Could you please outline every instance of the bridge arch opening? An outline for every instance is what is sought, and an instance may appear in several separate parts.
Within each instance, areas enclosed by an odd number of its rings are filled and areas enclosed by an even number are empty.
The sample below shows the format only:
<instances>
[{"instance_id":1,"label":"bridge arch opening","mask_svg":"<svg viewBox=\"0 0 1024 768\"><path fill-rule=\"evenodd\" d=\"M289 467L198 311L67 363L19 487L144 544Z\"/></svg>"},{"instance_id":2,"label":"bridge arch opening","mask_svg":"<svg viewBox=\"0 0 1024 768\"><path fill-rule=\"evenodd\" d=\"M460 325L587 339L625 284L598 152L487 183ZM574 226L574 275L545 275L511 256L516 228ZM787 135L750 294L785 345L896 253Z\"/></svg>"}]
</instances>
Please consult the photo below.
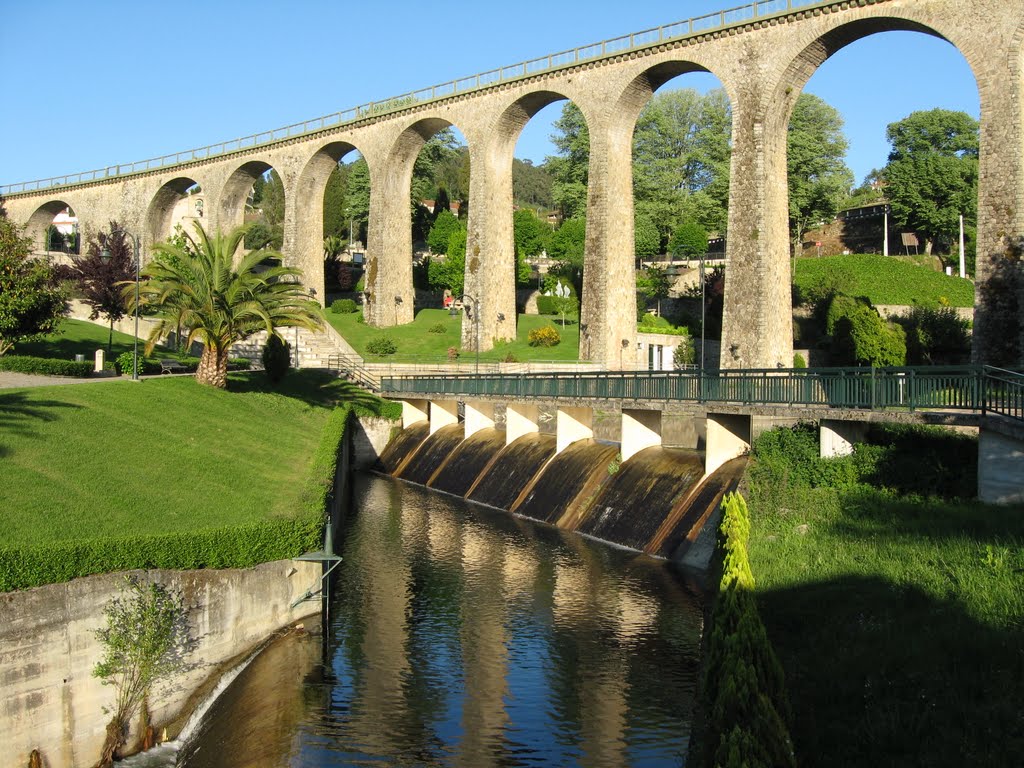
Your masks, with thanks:
<instances>
[{"instance_id":1,"label":"bridge arch opening","mask_svg":"<svg viewBox=\"0 0 1024 768\"><path fill-rule=\"evenodd\" d=\"M38 207L29 218L24 232L31 241L33 251L48 254L59 263L70 263L70 256L79 254L81 250L81 235L77 216L73 208L62 200L51 200Z\"/></svg>"},{"instance_id":2,"label":"bridge arch opening","mask_svg":"<svg viewBox=\"0 0 1024 768\"><path fill-rule=\"evenodd\" d=\"M286 192L283 179L269 163L261 160L252 160L241 165L228 176L220 196L218 225L225 233L242 224L252 224L243 244L243 249L247 251L262 248L281 250L284 246L284 215L286 200Z\"/></svg>"},{"instance_id":3,"label":"bridge arch opening","mask_svg":"<svg viewBox=\"0 0 1024 768\"><path fill-rule=\"evenodd\" d=\"M732 132L732 99L722 80L705 66L685 58L662 62L641 72L624 88L617 110L625 118L621 130L631 130L631 211L623 210L626 219L621 225L632 233L637 312L635 368L671 370L678 365L704 365L717 368L717 354L706 355L706 345L714 351L721 336L721 278L728 221Z\"/></svg>"},{"instance_id":4,"label":"bridge arch opening","mask_svg":"<svg viewBox=\"0 0 1024 768\"><path fill-rule=\"evenodd\" d=\"M210 228L206 219L206 198L200 186L194 179L187 177L178 177L164 184L156 193L150 203L146 215L146 230L150 243L161 242L179 234L194 236L194 222L200 222L208 231Z\"/></svg>"},{"instance_id":5,"label":"bridge arch opening","mask_svg":"<svg viewBox=\"0 0 1024 768\"><path fill-rule=\"evenodd\" d=\"M321 303L327 305L335 298L349 297L361 275L366 241L365 235L369 214L369 168L360 151L348 141L334 141L323 145L313 154L299 174L294 197L295 217L294 251L297 264L303 271L303 282Z\"/></svg>"},{"instance_id":6,"label":"bridge arch opening","mask_svg":"<svg viewBox=\"0 0 1024 768\"><path fill-rule=\"evenodd\" d=\"M469 151L464 134L451 122L438 116L428 116L409 125L396 137L384 161L384 170L378 175L375 170L369 226L364 301L364 314L371 323L378 325L397 325L412 322L417 313L425 309L437 312L465 293L469 260L466 256L466 237L470 178Z\"/></svg>"},{"instance_id":7,"label":"bridge arch opening","mask_svg":"<svg viewBox=\"0 0 1024 768\"><path fill-rule=\"evenodd\" d=\"M983 145L982 92L968 56L940 31L913 20L879 17L842 24L809 42L790 64L779 87L782 109L767 132L785 137L791 268L794 304L825 310L824 274L840 275L836 290L844 292L842 259L851 254L867 254L917 262L929 269L960 275L961 215L964 246L963 271L968 276L976 275L975 255L984 212L979 210ZM808 351L812 364L908 364L967 362L971 350L945 351L941 360L913 346L897 360L848 360L850 351L836 350L824 357L825 329L812 318L825 316L823 312L798 312L794 319L794 348ZM861 81L846 89L838 78L856 62ZM889 321L913 331L909 309L892 316ZM914 79L915 87L904 85L908 72L930 73ZM872 298L875 304L900 304L879 294ZM827 102L816 94L832 94Z\"/></svg>"},{"instance_id":8,"label":"bridge arch opening","mask_svg":"<svg viewBox=\"0 0 1024 768\"><path fill-rule=\"evenodd\" d=\"M590 144L587 118L575 101L566 93L543 90L529 93L507 107L497 124L494 159L501 220L496 229L508 252L508 272L514 275L516 311L540 316L536 322L555 327L565 344L569 336L578 336L579 356L590 358L589 327L580 322L583 291ZM554 154L538 156L539 147L549 151L553 145L538 140L541 134L553 141Z\"/></svg>"}]
</instances>

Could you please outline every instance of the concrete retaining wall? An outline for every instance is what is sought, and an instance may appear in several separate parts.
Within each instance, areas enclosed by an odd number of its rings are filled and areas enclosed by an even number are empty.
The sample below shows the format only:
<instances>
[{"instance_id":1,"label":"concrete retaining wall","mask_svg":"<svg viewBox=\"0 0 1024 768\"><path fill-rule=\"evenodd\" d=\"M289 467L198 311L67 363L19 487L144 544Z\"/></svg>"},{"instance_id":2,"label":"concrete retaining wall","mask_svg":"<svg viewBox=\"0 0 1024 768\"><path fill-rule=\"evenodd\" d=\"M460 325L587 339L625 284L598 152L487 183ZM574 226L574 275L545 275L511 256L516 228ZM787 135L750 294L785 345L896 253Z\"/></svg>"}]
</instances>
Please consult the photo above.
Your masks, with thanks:
<instances>
[{"instance_id":1,"label":"concrete retaining wall","mask_svg":"<svg viewBox=\"0 0 1024 768\"><path fill-rule=\"evenodd\" d=\"M124 573L96 576L24 591L0 594L0 768L24 768L32 749L39 749L50 768L85 768L97 762L110 716L102 710L114 704L114 690L91 675L103 652L94 631L103 625L105 606L124 589ZM294 610L289 606L319 581L320 564L280 560L244 570L158 571L131 571L141 582L156 581L181 591L198 646L189 658L192 668L155 691L151 701L152 719L158 730L185 714L191 696L223 663L251 649L278 629L321 610L319 601L302 602ZM137 736L134 723L128 744L134 744Z\"/></svg>"}]
</instances>

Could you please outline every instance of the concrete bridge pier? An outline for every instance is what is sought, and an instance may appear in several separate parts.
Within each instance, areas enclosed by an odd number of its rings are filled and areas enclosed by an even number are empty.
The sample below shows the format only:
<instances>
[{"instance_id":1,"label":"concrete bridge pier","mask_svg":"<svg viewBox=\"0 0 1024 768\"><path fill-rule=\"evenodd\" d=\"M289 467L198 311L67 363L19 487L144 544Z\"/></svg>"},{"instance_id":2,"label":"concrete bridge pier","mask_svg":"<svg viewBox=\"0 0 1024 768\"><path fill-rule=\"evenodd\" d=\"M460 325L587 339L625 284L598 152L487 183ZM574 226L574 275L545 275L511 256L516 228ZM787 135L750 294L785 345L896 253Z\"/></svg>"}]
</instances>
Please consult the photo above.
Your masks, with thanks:
<instances>
[{"instance_id":1,"label":"concrete bridge pier","mask_svg":"<svg viewBox=\"0 0 1024 768\"><path fill-rule=\"evenodd\" d=\"M660 411L654 411L623 408L621 419L621 437L620 448L623 462L637 453L649 447L662 445L662 415Z\"/></svg>"},{"instance_id":2,"label":"concrete bridge pier","mask_svg":"<svg viewBox=\"0 0 1024 768\"><path fill-rule=\"evenodd\" d=\"M430 404L429 400L423 399L401 399L402 407L402 428L407 429L414 424L420 422L429 421Z\"/></svg>"},{"instance_id":3,"label":"concrete bridge pier","mask_svg":"<svg viewBox=\"0 0 1024 768\"><path fill-rule=\"evenodd\" d=\"M509 403L506 410L506 445L524 435L539 432L540 416L540 410L538 406L525 403Z\"/></svg>"},{"instance_id":4,"label":"concrete bridge pier","mask_svg":"<svg viewBox=\"0 0 1024 768\"><path fill-rule=\"evenodd\" d=\"M560 453L573 443L579 440L593 438L593 428L594 416L593 409L584 407L561 407L557 409L556 420L556 455Z\"/></svg>"},{"instance_id":5,"label":"concrete bridge pier","mask_svg":"<svg viewBox=\"0 0 1024 768\"><path fill-rule=\"evenodd\" d=\"M736 458L749 451L752 440L753 425L751 416L742 414L720 414L708 413L706 424L705 474L711 474L729 460Z\"/></svg>"},{"instance_id":6,"label":"concrete bridge pier","mask_svg":"<svg viewBox=\"0 0 1024 768\"><path fill-rule=\"evenodd\" d=\"M464 438L467 439L472 435L482 430L495 427L494 414L494 403L478 401L466 401L464 417Z\"/></svg>"},{"instance_id":7,"label":"concrete bridge pier","mask_svg":"<svg viewBox=\"0 0 1024 768\"><path fill-rule=\"evenodd\" d=\"M869 425L865 422L827 419L821 419L819 423L819 454L821 458L829 458L852 455L855 444L864 442Z\"/></svg>"},{"instance_id":8,"label":"concrete bridge pier","mask_svg":"<svg viewBox=\"0 0 1024 768\"><path fill-rule=\"evenodd\" d=\"M1024 440L1021 435L1015 436L1007 435L982 426L979 431L978 460L978 499L984 502L1003 505L1024 503Z\"/></svg>"}]
</instances>

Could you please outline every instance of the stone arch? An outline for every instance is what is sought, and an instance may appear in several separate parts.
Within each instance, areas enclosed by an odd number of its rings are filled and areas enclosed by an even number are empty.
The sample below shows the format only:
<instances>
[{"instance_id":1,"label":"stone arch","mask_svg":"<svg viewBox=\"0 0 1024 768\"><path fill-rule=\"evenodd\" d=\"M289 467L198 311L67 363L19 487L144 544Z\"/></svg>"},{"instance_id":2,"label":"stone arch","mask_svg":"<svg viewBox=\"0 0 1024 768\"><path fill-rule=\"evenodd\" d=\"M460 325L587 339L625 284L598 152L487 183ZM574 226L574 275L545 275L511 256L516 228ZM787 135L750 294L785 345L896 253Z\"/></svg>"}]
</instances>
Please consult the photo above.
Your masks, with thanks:
<instances>
[{"instance_id":1,"label":"stone arch","mask_svg":"<svg viewBox=\"0 0 1024 768\"><path fill-rule=\"evenodd\" d=\"M181 221L190 220L198 220L205 226L205 198L197 198L197 202L187 211L182 210L182 201L189 197L188 191L197 186L197 182L190 177L182 176L173 179L162 185L153 196L146 212L145 223L145 235L149 243L161 242L167 239L172 233L176 218ZM192 234L191 226L185 227L187 234ZM203 200L203 204L198 206L198 200Z\"/></svg>"},{"instance_id":2,"label":"stone arch","mask_svg":"<svg viewBox=\"0 0 1024 768\"><path fill-rule=\"evenodd\" d=\"M472 201L470 206L466 277L467 292L480 298L479 336L482 349L490 349L496 340L514 340L517 334L516 261L514 242L514 206L512 172L515 149L526 124L543 109L560 101L571 101L580 107L585 122L589 123L585 108L564 92L542 89L521 95L505 107L498 116L487 138L470 147L473 171L471 175ZM467 350L475 343L475 327L464 322L462 344Z\"/></svg>"},{"instance_id":3,"label":"stone arch","mask_svg":"<svg viewBox=\"0 0 1024 768\"><path fill-rule=\"evenodd\" d=\"M31 241L33 250L46 251L47 247L45 240L47 230L53 222L55 217L66 209L76 216L77 214L73 206L60 199L55 199L46 202L36 208L27 221L25 227L25 234Z\"/></svg>"},{"instance_id":4,"label":"stone arch","mask_svg":"<svg viewBox=\"0 0 1024 768\"><path fill-rule=\"evenodd\" d=\"M229 174L220 192L219 199L217 224L225 233L244 223L245 204L250 190L257 178L273 168L271 164L262 160L251 160L242 164ZM286 207L287 203L288 192L286 187ZM282 182L286 181L282 173Z\"/></svg>"},{"instance_id":5,"label":"stone arch","mask_svg":"<svg viewBox=\"0 0 1024 768\"><path fill-rule=\"evenodd\" d=\"M343 140L323 144L312 155L299 173L292 198L293 204L289 207L286 200L286 209L291 209L291 217L294 222L294 256L304 274L303 283L314 292L314 296L323 304L326 298L324 280L323 245L323 211L325 190L329 176L342 158L354 151L362 153L353 143Z\"/></svg>"}]
</instances>

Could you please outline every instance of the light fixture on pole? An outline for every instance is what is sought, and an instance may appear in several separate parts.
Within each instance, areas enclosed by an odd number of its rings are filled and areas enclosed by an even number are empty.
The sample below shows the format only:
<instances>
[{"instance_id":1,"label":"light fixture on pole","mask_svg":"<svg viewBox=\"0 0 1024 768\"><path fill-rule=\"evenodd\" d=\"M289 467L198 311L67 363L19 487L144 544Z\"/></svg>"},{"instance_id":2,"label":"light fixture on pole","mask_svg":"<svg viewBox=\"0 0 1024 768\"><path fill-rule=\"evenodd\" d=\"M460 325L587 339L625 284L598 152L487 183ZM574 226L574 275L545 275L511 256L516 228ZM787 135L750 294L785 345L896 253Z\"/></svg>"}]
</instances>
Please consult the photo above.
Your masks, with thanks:
<instances>
[{"instance_id":1,"label":"light fixture on pole","mask_svg":"<svg viewBox=\"0 0 1024 768\"><path fill-rule=\"evenodd\" d=\"M140 381L139 374L138 353L139 317L140 261L141 263L140 240L137 235L132 235L122 230L123 234L132 238L133 248L133 257L135 272L134 332L132 381ZM108 263L112 257L108 239L107 244L102 250L100 256L103 263Z\"/></svg>"},{"instance_id":2,"label":"light fixture on pole","mask_svg":"<svg viewBox=\"0 0 1024 768\"><path fill-rule=\"evenodd\" d=\"M466 314L470 313L469 307L465 303L467 299L473 304L472 319L474 323L475 368L474 373L479 375L479 358L480 354L479 329L479 300L471 295L463 293L462 300Z\"/></svg>"},{"instance_id":3,"label":"light fixture on pole","mask_svg":"<svg viewBox=\"0 0 1024 768\"><path fill-rule=\"evenodd\" d=\"M699 372L703 377L705 360L704 356L705 342L705 312L706 308L705 291L705 256L701 254L699 265L699 279L701 291L701 340L700 361Z\"/></svg>"}]
</instances>

